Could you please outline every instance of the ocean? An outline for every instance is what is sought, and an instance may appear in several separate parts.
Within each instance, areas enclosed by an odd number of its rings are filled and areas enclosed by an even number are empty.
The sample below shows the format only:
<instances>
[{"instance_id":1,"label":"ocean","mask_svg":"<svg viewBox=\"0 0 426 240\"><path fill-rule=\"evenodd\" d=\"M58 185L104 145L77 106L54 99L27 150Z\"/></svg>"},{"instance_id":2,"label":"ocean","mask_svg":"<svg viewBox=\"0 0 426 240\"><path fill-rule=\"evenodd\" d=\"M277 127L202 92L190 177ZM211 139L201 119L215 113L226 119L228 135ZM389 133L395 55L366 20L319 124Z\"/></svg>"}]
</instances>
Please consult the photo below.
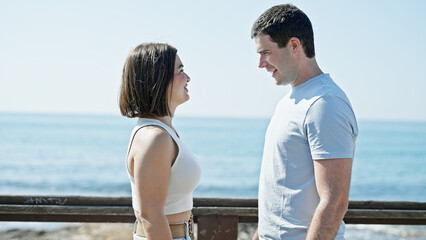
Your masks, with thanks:
<instances>
[{"instance_id":1,"label":"ocean","mask_svg":"<svg viewBox=\"0 0 426 240\"><path fill-rule=\"evenodd\" d=\"M47 114L34 114L0 113L0 195L78 195L101 196L131 196L130 187L124 163L129 137L136 120L118 116ZM359 132L354 161L350 194L350 200L426 201L426 122L359 121ZM194 193L194 197L257 197L258 180L265 133L269 120L265 118L208 118L175 116L174 125L180 136L200 159L203 171L201 183ZM347 224L347 239L426 239L426 228L421 226L351 225ZM11 228L17 224L0 222L0 230Z\"/></svg>"}]
</instances>

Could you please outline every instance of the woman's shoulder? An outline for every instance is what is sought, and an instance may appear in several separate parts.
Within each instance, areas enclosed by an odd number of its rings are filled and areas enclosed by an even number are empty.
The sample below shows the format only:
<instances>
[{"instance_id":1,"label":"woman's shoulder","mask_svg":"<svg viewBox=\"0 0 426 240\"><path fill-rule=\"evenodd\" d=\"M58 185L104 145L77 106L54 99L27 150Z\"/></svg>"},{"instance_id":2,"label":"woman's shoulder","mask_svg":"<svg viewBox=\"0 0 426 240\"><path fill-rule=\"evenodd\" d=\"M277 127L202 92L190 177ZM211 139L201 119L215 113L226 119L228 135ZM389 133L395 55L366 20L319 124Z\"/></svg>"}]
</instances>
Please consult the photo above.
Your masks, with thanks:
<instances>
[{"instance_id":1,"label":"woman's shoulder","mask_svg":"<svg viewBox=\"0 0 426 240\"><path fill-rule=\"evenodd\" d=\"M153 155L174 154L175 148L175 143L170 135L165 129L160 126L154 125L146 126L139 129L135 134L132 149L137 154L141 154L146 155L144 154Z\"/></svg>"},{"instance_id":2,"label":"woman's shoulder","mask_svg":"<svg viewBox=\"0 0 426 240\"><path fill-rule=\"evenodd\" d=\"M170 135L163 127L155 125L148 125L150 126L145 126L140 128L135 134L134 138L135 142L140 142L141 144L148 145L166 144L173 143L173 139Z\"/></svg>"}]
</instances>

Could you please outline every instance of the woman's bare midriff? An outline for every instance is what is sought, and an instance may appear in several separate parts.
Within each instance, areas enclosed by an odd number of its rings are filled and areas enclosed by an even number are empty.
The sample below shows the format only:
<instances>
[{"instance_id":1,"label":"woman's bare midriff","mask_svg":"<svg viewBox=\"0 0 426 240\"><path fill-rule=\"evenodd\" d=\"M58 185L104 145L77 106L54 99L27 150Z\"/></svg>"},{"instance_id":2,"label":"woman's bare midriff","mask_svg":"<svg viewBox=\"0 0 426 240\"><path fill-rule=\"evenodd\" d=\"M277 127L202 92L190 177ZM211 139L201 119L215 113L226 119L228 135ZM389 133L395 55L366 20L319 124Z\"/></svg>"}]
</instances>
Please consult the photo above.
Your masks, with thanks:
<instances>
[{"instance_id":1,"label":"woman's bare midriff","mask_svg":"<svg viewBox=\"0 0 426 240\"><path fill-rule=\"evenodd\" d=\"M191 210L189 210L184 212L168 215L166 215L166 217L169 223L177 223L188 222L188 221L190 218L191 214ZM135 216L137 216L139 215L135 210Z\"/></svg>"},{"instance_id":2,"label":"woman's bare midriff","mask_svg":"<svg viewBox=\"0 0 426 240\"><path fill-rule=\"evenodd\" d=\"M166 219L167 218L169 223L176 223L187 222L190 218L191 214L191 210L187 210L189 211L174 214L168 215L166 215Z\"/></svg>"}]
</instances>

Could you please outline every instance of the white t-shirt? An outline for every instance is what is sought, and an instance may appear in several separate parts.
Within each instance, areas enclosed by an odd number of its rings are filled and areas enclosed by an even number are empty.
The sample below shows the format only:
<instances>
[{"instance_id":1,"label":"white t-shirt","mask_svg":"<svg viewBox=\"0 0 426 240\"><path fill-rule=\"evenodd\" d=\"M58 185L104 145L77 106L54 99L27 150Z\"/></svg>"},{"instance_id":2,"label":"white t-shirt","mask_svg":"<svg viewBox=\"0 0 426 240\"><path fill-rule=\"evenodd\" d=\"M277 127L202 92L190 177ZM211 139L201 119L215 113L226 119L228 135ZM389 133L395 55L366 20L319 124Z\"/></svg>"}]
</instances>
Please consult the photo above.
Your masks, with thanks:
<instances>
[{"instance_id":1,"label":"white t-shirt","mask_svg":"<svg viewBox=\"0 0 426 240\"><path fill-rule=\"evenodd\" d=\"M259 191L259 239L305 239L306 234L315 210L319 202L319 196L316 189L313 163L314 159L353 158L358 130L356 119L350 103L346 95L333 81L328 74L322 74L307 81L293 88L279 103L267 129L260 176ZM344 239L344 225L343 220L335 239Z\"/></svg>"}]
</instances>

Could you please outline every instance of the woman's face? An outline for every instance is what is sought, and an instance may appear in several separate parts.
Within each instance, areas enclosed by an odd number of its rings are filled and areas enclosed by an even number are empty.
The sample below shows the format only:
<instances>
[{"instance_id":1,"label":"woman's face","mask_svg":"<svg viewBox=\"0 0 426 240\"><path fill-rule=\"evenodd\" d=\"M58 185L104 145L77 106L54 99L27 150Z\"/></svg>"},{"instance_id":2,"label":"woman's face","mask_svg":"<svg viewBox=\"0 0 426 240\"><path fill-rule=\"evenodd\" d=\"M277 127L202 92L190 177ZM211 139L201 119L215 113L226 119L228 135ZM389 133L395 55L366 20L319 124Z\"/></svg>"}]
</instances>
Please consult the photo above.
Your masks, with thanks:
<instances>
[{"instance_id":1,"label":"woman's face","mask_svg":"<svg viewBox=\"0 0 426 240\"><path fill-rule=\"evenodd\" d=\"M177 54L175 64L174 75L172 85L170 85L169 91L171 91L170 100L170 105L168 106L177 106L189 100L189 95L187 87L188 82L190 81L190 77L185 73L183 67L184 67L182 62L179 56Z\"/></svg>"}]
</instances>

